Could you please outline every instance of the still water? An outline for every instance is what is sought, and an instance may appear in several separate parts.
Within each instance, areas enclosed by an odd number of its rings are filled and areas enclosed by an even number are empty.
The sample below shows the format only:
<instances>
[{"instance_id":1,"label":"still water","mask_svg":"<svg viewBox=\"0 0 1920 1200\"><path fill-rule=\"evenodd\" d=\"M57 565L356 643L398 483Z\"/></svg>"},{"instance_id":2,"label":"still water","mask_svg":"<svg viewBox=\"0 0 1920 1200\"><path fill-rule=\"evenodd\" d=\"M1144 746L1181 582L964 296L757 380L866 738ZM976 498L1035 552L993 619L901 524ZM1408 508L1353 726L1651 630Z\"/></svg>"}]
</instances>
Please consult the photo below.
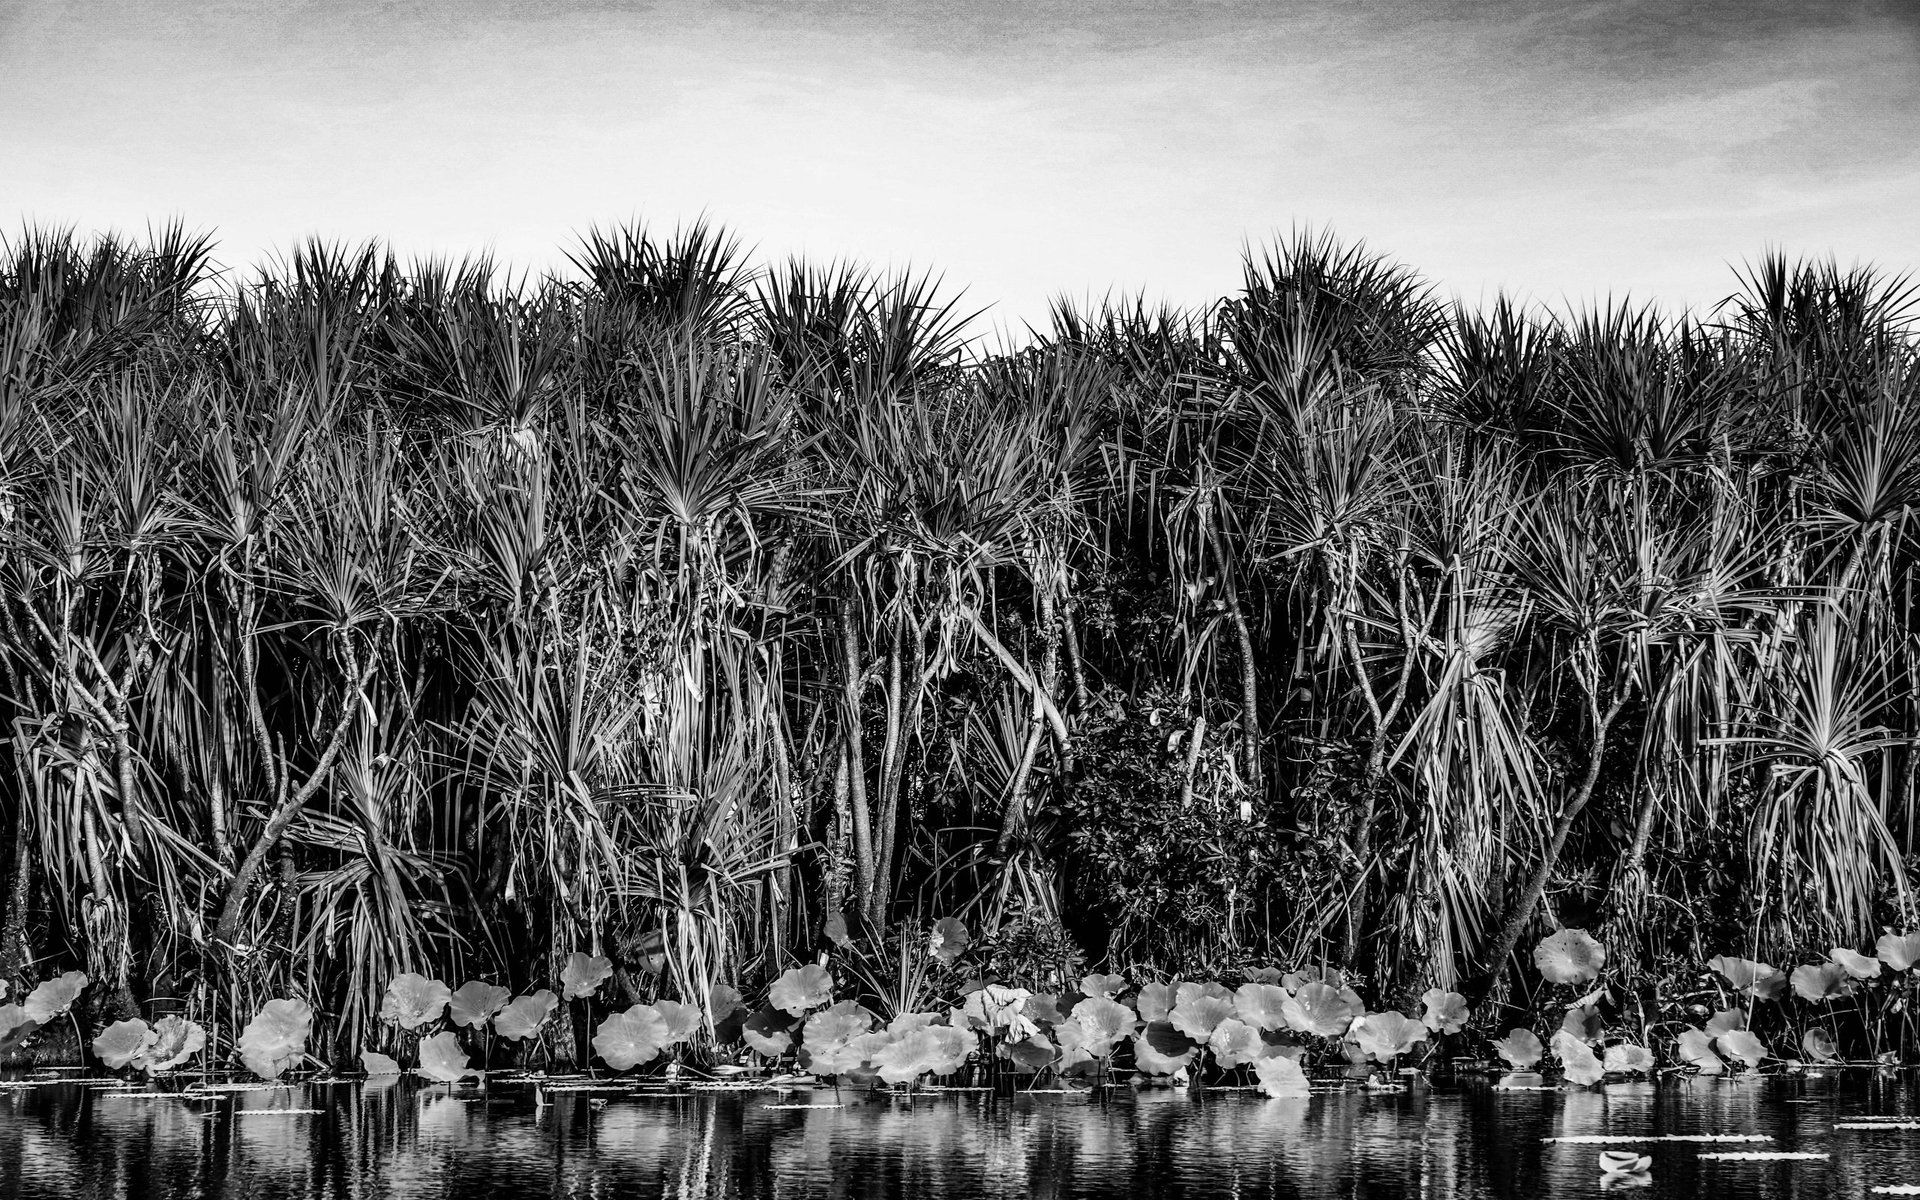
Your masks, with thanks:
<instances>
[{"instance_id":1,"label":"still water","mask_svg":"<svg viewBox=\"0 0 1920 1200\"><path fill-rule=\"evenodd\" d=\"M1868 1114L1911 1114L1920 1098L1914 1073L1837 1070L1798 1076L1615 1084L1588 1091L1502 1091L1481 1080L1396 1094L1330 1092L1288 1101L1223 1090L893 1097L845 1092L555 1092L538 1108L528 1084L336 1083L196 1096L123 1094L81 1084L0 1087L0 1197L246 1198L295 1200L516 1197L907 1197L917 1200L987 1197L1164 1197L1523 1198L1615 1194L1702 1199L1868 1196L1874 1187L1920 1182L1920 1130L1833 1128ZM1654 1160L1646 1177L1603 1180L1596 1156L1606 1148L1636 1149ZM1752 1151L1822 1153L1830 1158L1796 1161L1713 1161L1702 1154ZM1645 1142L1647 1134L1764 1134L1770 1142ZM1602 1144L1542 1139L1603 1136Z\"/></svg>"}]
</instances>

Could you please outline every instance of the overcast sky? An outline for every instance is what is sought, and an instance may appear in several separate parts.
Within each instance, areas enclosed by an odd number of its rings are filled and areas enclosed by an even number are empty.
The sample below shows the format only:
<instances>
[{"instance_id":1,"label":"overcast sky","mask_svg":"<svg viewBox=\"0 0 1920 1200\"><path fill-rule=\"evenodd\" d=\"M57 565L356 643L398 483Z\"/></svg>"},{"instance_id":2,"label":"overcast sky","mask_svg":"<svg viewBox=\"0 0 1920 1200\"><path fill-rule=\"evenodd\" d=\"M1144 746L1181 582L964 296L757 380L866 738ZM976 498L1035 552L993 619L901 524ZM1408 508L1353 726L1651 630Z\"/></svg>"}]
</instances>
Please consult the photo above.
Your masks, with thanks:
<instances>
[{"instance_id":1,"label":"overcast sky","mask_svg":"<svg viewBox=\"0 0 1920 1200\"><path fill-rule=\"evenodd\" d=\"M244 265L305 235L387 239L404 253L482 251L541 270L586 226L640 216L663 226L708 213L769 259L795 252L937 268L1006 324L1042 317L1050 295L1140 289L1184 304L1231 288L1242 243L1297 225L1328 226L1407 262L1470 303L1501 289L1556 303L1625 292L1670 303L1711 303L1733 288L1732 265L1771 246L1912 270L1920 258L1920 1L1653 0L1333 3L821 0L644 4L586 0L213 4L0 0L0 220L133 229L170 216L219 233L225 262Z\"/></svg>"}]
</instances>

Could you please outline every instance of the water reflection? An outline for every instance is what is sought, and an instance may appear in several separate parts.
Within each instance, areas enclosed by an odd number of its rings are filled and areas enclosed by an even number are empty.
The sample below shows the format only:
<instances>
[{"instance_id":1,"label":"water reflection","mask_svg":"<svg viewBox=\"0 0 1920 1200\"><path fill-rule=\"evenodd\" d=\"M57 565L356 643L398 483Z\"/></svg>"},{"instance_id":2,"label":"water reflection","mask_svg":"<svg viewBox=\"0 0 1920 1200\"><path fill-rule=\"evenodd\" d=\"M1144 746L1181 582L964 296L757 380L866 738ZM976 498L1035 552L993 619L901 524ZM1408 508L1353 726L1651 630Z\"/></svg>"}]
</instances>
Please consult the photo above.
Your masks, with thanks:
<instances>
[{"instance_id":1,"label":"water reflection","mask_svg":"<svg viewBox=\"0 0 1920 1200\"><path fill-rule=\"evenodd\" d=\"M1395 1094L1346 1093L1283 1101L1221 1090L898 1098L857 1094L556 1094L540 1108L524 1086L450 1087L408 1079L377 1085L302 1086L191 1098L130 1096L75 1084L0 1092L0 1196L339 1200L524 1196L614 1198L1015 1197L1418 1197L1434 1200L1595 1194L1601 1185L1597 1144L1541 1140L1602 1134L1654 1159L1642 1197L1784 1198L1866 1194L1873 1185L1920 1182L1920 1143L1897 1131L1833 1131L1832 1122L1867 1113L1914 1113L1915 1076L1906 1072L1832 1071L1793 1077L1616 1084L1575 1092L1496 1091L1482 1082ZM1730 1162L1700 1160L1698 1143L1634 1143L1641 1134L1764 1133L1775 1140L1743 1148L1831 1153L1824 1161Z\"/></svg>"}]
</instances>

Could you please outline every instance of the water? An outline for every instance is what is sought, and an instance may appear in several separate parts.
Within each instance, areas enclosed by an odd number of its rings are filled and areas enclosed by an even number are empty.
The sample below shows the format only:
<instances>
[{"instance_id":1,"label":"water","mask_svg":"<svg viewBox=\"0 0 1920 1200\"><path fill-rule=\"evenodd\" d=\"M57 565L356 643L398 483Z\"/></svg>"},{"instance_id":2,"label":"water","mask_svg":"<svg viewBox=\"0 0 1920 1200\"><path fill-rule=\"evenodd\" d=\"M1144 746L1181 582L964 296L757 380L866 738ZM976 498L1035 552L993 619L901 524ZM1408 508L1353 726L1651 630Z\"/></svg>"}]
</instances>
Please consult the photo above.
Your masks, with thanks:
<instances>
[{"instance_id":1,"label":"water","mask_svg":"<svg viewBox=\"0 0 1920 1200\"><path fill-rule=\"evenodd\" d=\"M1872 1113L1913 1113L1920 1094L1914 1073L1846 1070L1785 1077L1619 1084L1578 1092L1496 1091L1483 1080L1401 1094L1329 1093L1292 1101L1217 1090L1011 1095L951 1093L908 1100L848 1092L559 1093L538 1110L528 1086L422 1083L304 1085L203 1098L137 1098L72 1084L0 1092L0 1197L468 1200L483 1197L907 1197L930 1200L988 1197L1224 1197L1459 1198L1593 1196L1603 1191L1597 1145L1542 1142L1547 1137L1604 1134L1626 1149L1636 1134L1759 1133L1772 1142L1643 1145L1654 1166L1633 1196L1714 1199L1867 1196L1872 1186L1920 1182L1920 1130L1835 1131L1832 1123ZM1708 1162L1701 1152L1752 1150L1829 1152L1822 1161Z\"/></svg>"}]
</instances>

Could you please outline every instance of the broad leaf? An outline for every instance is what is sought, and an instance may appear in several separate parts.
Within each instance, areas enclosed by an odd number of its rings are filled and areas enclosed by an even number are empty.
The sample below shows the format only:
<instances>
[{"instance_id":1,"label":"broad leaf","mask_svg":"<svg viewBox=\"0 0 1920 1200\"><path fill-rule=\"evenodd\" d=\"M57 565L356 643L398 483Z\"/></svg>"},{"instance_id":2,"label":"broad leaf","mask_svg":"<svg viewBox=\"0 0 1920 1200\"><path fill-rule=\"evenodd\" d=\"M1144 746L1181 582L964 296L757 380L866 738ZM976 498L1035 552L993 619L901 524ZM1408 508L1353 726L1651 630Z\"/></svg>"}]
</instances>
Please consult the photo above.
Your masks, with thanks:
<instances>
[{"instance_id":1,"label":"broad leaf","mask_svg":"<svg viewBox=\"0 0 1920 1200\"><path fill-rule=\"evenodd\" d=\"M1550 982L1562 984L1585 984L1597 979L1606 961L1605 947L1583 929L1564 928L1543 939L1535 948L1534 961L1541 975Z\"/></svg>"},{"instance_id":2,"label":"broad leaf","mask_svg":"<svg viewBox=\"0 0 1920 1200\"><path fill-rule=\"evenodd\" d=\"M1516 1028L1510 1030L1507 1035L1494 1043L1494 1050L1516 1070L1526 1071L1536 1065L1544 1055L1545 1048L1540 1039L1531 1030Z\"/></svg>"},{"instance_id":3,"label":"broad leaf","mask_svg":"<svg viewBox=\"0 0 1920 1200\"><path fill-rule=\"evenodd\" d=\"M378 1018L404 1029L413 1030L438 1019L450 1001L453 992L442 982L413 972L405 972L396 976L389 984L383 996Z\"/></svg>"},{"instance_id":4,"label":"broad leaf","mask_svg":"<svg viewBox=\"0 0 1920 1200\"><path fill-rule=\"evenodd\" d=\"M145 1068L150 1073L169 1071L182 1065L205 1048L207 1040L206 1030L199 1024L175 1015L168 1015L154 1024L155 1043L147 1050Z\"/></svg>"},{"instance_id":5,"label":"broad leaf","mask_svg":"<svg viewBox=\"0 0 1920 1200\"><path fill-rule=\"evenodd\" d=\"M420 1041L418 1074L439 1082L452 1083L473 1072L468 1067L468 1057L460 1046L456 1035L449 1031L444 1031Z\"/></svg>"},{"instance_id":6,"label":"broad leaf","mask_svg":"<svg viewBox=\"0 0 1920 1200\"><path fill-rule=\"evenodd\" d=\"M624 1070L650 1062L658 1056L669 1041L667 1022L653 1005L635 1004L625 1011L613 1014L603 1021L591 1040L595 1050L606 1063L615 1070Z\"/></svg>"},{"instance_id":7,"label":"broad leaf","mask_svg":"<svg viewBox=\"0 0 1920 1200\"><path fill-rule=\"evenodd\" d=\"M1422 996L1424 1009L1422 1021L1428 1029L1441 1034L1457 1033L1464 1028L1469 1018L1469 1012L1466 998L1459 993L1431 987Z\"/></svg>"},{"instance_id":8,"label":"broad leaf","mask_svg":"<svg viewBox=\"0 0 1920 1200\"><path fill-rule=\"evenodd\" d=\"M551 990L541 989L534 993L516 998L507 1004L494 1019L494 1033L509 1040L523 1040L536 1036L561 1002Z\"/></svg>"},{"instance_id":9,"label":"broad leaf","mask_svg":"<svg viewBox=\"0 0 1920 1200\"><path fill-rule=\"evenodd\" d=\"M505 1008L511 997L510 990L478 980L465 983L450 995L449 1015L453 1025L471 1028L481 1027Z\"/></svg>"},{"instance_id":10,"label":"broad leaf","mask_svg":"<svg viewBox=\"0 0 1920 1200\"><path fill-rule=\"evenodd\" d=\"M833 978L824 967L817 964L808 964L802 967L788 970L777 979L769 991L768 1001L772 1006L797 1017L832 1003Z\"/></svg>"},{"instance_id":11,"label":"broad leaf","mask_svg":"<svg viewBox=\"0 0 1920 1200\"><path fill-rule=\"evenodd\" d=\"M561 973L564 999L570 1001L587 998L594 995L605 981L611 977L613 968L610 959L575 951L570 956Z\"/></svg>"},{"instance_id":12,"label":"broad leaf","mask_svg":"<svg viewBox=\"0 0 1920 1200\"><path fill-rule=\"evenodd\" d=\"M134 1018L115 1022L104 1029L91 1043L92 1051L108 1068L118 1070L145 1059L147 1052L156 1040L156 1035L145 1020Z\"/></svg>"},{"instance_id":13,"label":"broad leaf","mask_svg":"<svg viewBox=\"0 0 1920 1200\"><path fill-rule=\"evenodd\" d=\"M27 1018L41 1025L66 1014L88 983L87 973L80 971L69 971L53 979L44 981L34 988L21 1005Z\"/></svg>"},{"instance_id":14,"label":"broad leaf","mask_svg":"<svg viewBox=\"0 0 1920 1200\"><path fill-rule=\"evenodd\" d=\"M1310 1095L1309 1082L1298 1062L1288 1057L1276 1056L1255 1060L1254 1071L1262 1091L1270 1098L1303 1097Z\"/></svg>"},{"instance_id":15,"label":"broad leaf","mask_svg":"<svg viewBox=\"0 0 1920 1200\"><path fill-rule=\"evenodd\" d=\"M300 1061L304 1055L305 1043L310 1033L313 1013L309 1005L300 999L274 999L268 1001L247 1025L238 1043L243 1063L263 1079L273 1079Z\"/></svg>"}]
</instances>

